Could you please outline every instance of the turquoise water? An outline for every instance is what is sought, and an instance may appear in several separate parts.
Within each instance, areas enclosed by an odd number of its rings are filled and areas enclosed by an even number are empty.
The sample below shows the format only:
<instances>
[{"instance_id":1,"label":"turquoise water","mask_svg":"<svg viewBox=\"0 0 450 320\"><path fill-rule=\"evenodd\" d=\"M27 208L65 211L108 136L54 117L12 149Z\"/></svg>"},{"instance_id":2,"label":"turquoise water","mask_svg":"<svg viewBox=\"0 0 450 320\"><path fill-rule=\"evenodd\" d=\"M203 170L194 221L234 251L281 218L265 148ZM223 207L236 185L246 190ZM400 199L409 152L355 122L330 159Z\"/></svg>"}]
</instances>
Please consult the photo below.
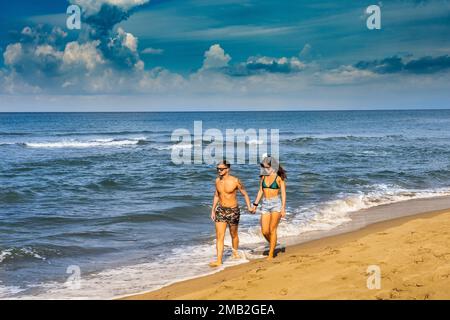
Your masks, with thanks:
<instances>
[{"instance_id":1,"label":"turquoise water","mask_svg":"<svg viewBox=\"0 0 450 320\"><path fill-rule=\"evenodd\" d=\"M381 204L416 198L450 194L450 110L372 111L169 113L0 113L0 298L39 297L106 298L155 288L177 280L210 272L206 265L214 255L213 226L209 219L215 173L213 165L175 165L171 160L172 145L171 134L176 128L187 128L193 133L194 121L203 121L203 129L278 129L280 133L280 158L288 173L288 217L280 226L280 236L295 236L311 230L328 230L350 220L348 212ZM243 215L240 230L243 251L262 242L256 216ZM241 178L253 199L256 193L259 169L255 164L233 165L232 172ZM80 266L83 289L69 288L64 284L68 277L67 268L72 265Z\"/></svg>"}]
</instances>

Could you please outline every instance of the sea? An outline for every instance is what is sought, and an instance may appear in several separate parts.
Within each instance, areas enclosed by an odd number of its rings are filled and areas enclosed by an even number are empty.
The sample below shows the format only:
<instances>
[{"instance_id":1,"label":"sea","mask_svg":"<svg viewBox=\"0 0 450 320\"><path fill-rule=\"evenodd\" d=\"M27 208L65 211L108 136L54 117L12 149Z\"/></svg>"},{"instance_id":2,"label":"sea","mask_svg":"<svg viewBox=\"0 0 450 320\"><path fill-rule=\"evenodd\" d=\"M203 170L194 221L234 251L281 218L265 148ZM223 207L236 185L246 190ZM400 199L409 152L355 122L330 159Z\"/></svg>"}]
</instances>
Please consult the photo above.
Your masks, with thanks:
<instances>
[{"instance_id":1,"label":"sea","mask_svg":"<svg viewBox=\"0 0 450 320\"><path fill-rule=\"evenodd\" d=\"M242 260L230 259L230 237L226 236L225 261L223 268L211 269L207 264L215 258L214 224L209 220L216 176L215 164L208 161L177 163L173 154L191 155L199 145L205 151L212 140L194 136L194 124L201 121L203 133L210 129L224 133L229 129L278 131L278 153L281 164L287 172L287 215L279 225L279 241L282 245L285 238L296 239L309 232L325 232L352 222L352 212L396 202L450 195L450 110L380 110L374 111L174 112L122 113L0 113L0 299L109 299L160 288L175 282L217 272L229 266L246 262L258 256L254 250L265 246L259 227L259 216L246 213L243 198L239 196L242 212L239 230ZM260 168L256 160L251 162L247 151L247 161L232 164L230 173L239 177L253 200L257 192ZM260 146L263 139L259 136L244 140L247 148ZM181 131L193 137L182 142L174 141L173 134Z\"/></svg>"}]
</instances>

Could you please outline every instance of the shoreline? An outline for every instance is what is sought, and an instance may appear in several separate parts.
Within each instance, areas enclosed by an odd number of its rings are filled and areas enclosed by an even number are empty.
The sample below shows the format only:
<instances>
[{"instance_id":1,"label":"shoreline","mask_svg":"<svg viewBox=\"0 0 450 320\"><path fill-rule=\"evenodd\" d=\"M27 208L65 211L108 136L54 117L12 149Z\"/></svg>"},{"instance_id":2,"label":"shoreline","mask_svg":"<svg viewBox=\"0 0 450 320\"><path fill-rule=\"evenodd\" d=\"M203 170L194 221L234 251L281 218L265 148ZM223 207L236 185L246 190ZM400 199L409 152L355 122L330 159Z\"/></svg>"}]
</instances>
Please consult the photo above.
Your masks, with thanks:
<instances>
[{"instance_id":1,"label":"shoreline","mask_svg":"<svg viewBox=\"0 0 450 320\"><path fill-rule=\"evenodd\" d=\"M297 265L298 269L310 268L317 273L319 268L323 268L320 263L316 265L308 261L309 257L317 256L318 261L327 264L337 264L328 259L351 244L359 242L363 239L391 234L402 233L403 237L407 232L416 233L410 225L432 223L436 219L450 222L450 205L445 204L450 200L447 196L437 198L417 199L379 206L354 212L354 217L360 216L363 222L368 224L360 226L352 230L342 228L320 238L308 240L302 243L287 245L285 253L281 253L271 263L263 259L255 259L243 264L232 266L212 274L176 282L153 291L134 294L115 298L124 300L171 299L312 299L318 298L323 299L354 299L389 299L401 296L397 288L392 292L382 295L384 289L378 290L367 290L366 285L366 268L373 263L362 265L356 273L361 285L358 290L359 295L351 292L345 295L345 290L340 294L330 289L328 294L324 291L319 294L304 295L300 294L294 295L290 294L288 288L283 288L277 295L272 292L271 285L279 286L283 284L287 287L291 284L290 275L283 279L284 270ZM406 212L401 216L386 220L378 221L371 216L372 220L368 222L367 211L371 211L395 207L397 210L405 204L410 208L414 204L414 210ZM393 245L376 248L382 257L385 251L394 248L401 248L400 244L393 241ZM450 276L441 281L447 283L447 291L438 294L450 300ZM439 202L447 207L434 210L423 211L424 207L435 206ZM425 245L434 245L428 241L416 246L407 246L412 250L420 250ZM258 287L266 284L270 292L262 295L261 287L255 291L253 287ZM307 281L304 274L299 274L300 280ZM418 284L418 290L427 286ZM325 267L332 274L336 273L333 268L329 270ZM309 280L314 291L314 281ZM444 232L443 236L448 237L448 233ZM426 206L417 205L416 201ZM352 254L357 256L358 250ZM350 260L348 267L353 265ZM442 256L447 259L447 253ZM450 275L450 261L448 269ZM346 266L345 260L341 263ZM317 276L322 277L320 272ZM450 248L448 255L450 259ZM274 277L276 281L272 283Z\"/></svg>"}]
</instances>

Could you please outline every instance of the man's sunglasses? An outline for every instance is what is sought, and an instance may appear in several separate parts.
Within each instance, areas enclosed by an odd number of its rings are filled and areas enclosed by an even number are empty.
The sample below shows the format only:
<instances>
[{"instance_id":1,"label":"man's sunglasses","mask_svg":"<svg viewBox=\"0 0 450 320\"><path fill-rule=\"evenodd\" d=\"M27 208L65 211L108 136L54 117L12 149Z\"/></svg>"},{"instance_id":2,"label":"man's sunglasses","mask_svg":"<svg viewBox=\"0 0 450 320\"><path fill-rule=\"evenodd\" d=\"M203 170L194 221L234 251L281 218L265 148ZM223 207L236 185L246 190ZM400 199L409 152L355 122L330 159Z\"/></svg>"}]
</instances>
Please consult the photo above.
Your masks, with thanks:
<instances>
[{"instance_id":1,"label":"man's sunglasses","mask_svg":"<svg viewBox=\"0 0 450 320\"><path fill-rule=\"evenodd\" d=\"M224 167L226 168L219 168L218 166L217 171L219 172L220 170L220 172L229 168Z\"/></svg>"}]
</instances>

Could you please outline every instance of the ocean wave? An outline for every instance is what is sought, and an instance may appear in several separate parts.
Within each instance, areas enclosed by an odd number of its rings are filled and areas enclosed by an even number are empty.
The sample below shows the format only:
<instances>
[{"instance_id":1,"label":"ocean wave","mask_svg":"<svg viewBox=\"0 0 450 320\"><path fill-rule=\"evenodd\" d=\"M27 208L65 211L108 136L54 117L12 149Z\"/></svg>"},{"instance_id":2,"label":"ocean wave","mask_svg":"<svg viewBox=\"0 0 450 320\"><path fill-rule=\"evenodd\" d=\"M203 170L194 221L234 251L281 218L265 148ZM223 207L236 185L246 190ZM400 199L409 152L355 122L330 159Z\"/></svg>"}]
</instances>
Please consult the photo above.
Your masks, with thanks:
<instances>
[{"instance_id":1,"label":"ocean wave","mask_svg":"<svg viewBox=\"0 0 450 320\"><path fill-rule=\"evenodd\" d=\"M22 203L27 201L34 196L33 192L29 191L26 191L20 192L16 190L11 190L5 189L7 190L0 190L0 203L7 204L9 204Z\"/></svg>"},{"instance_id":2,"label":"ocean wave","mask_svg":"<svg viewBox=\"0 0 450 320\"><path fill-rule=\"evenodd\" d=\"M107 224L130 223L142 223L146 222L165 221L179 221L178 217L174 217L169 215L161 214L155 214L151 213L147 214L143 213L144 214L136 214L126 215L114 217L107 219L106 220L98 224Z\"/></svg>"},{"instance_id":3,"label":"ocean wave","mask_svg":"<svg viewBox=\"0 0 450 320\"><path fill-rule=\"evenodd\" d=\"M99 230L93 231L87 230L89 231L69 232L65 232L53 235L46 237L47 239L52 238L58 238L62 239L73 238L81 238L85 239L90 238L88 239L96 238L94 239L115 237L117 234L116 232L104 230Z\"/></svg>"},{"instance_id":4,"label":"ocean wave","mask_svg":"<svg viewBox=\"0 0 450 320\"><path fill-rule=\"evenodd\" d=\"M9 263L26 262L37 261L46 262L52 258L71 257L91 255L96 255L104 253L108 253L117 251L117 249L108 247L89 247L81 246L43 245L30 245L32 246L16 247L0 249L0 265ZM85 233L83 236L86 237Z\"/></svg>"},{"instance_id":5,"label":"ocean wave","mask_svg":"<svg viewBox=\"0 0 450 320\"><path fill-rule=\"evenodd\" d=\"M4 142L0 143L1 148L2 147L13 146L17 145L21 145L21 143L11 142Z\"/></svg>"},{"instance_id":6,"label":"ocean wave","mask_svg":"<svg viewBox=\"0 0 450 320\"><path fill-rule=\"evenodd\" d=\"M180 150L191 149L195 146L193 144L187 143L175 143L177 144L169 145L161 145L163 144L153 145L152 147L153 149L161 151L170 150Z\"/></svg>"},{"instance_id":7,"label":"ocean wave","mask_svg":"<svg viewBox=\"0 0 450 320\"><path fill-rule=\"evenodd\" d=\"M45 160L47 161L27 162L22 163L17 167L12 169L12 171L30 171L37 168L53 167L60 166L64 167L67 166L85 166L93 164L95 159L92 159L95 157L85 157L81 158L76 157L72 158L60 158ZM99 158L101 156L96 156L95 158Z\"/></svg>"},{"instance_id":8,"label":"ocean wave","mask_svg":"<svg viewBox=\"0 0 450 320\"><path fill-rule=\"evenodd\" d=\"M103 161L107 161L111 156L108 154L104 154L100 153L81 157L79 156L71 157L67 157L67 155L63 155L65 156L60 158L55 158L37 161L30 161L24 162L17 164L17 166L10 169L11 172L24 172L51 167L51 168L62 167L66 167L89 166ZM126 151L122 153L115 153L116 158L122 155L127 156L130 154Z\"/></svg>"},{"instance_id":9,"label":"ocean wave","mask_svg":"<svg viewBox=\"0 0 450 320\"><path fill-rule=\"evenodd\" d=\"M80 140L65 140L59 141L37 142L30 142L18 143L19 145L30 148L44 148L48 149L57 148L81 148L104 147L120 147L138 145L143 145L148 143L147 138L145 137L137 137L139 138L116 139L106 139Z\"/></svg>"},{"instance_id":10,"label":"ocean wave","mask_svg":"<svg viewBox=\"0 0 450 320\"><path fill-rule=\"evenodd\" d=\"M15 261L20 260L35 259L45 261L46 257L42 255L42 252L37 252L37 250L31 247L24 247L22 248L11 248L0 250L0 263L5 263L10 261L13 260Z\"/></svg>"},{"instance_id":11,"label":"ocean wave","mask_svg":"<svg viewBox=\"0 0 450 320\"><path fill-rule=\"evenodd\" d=\"M175 221L179 222L188 221L192 221L192 218L198 217L199 207L194 207L184 206L182 207L177 207L168 209L163 212L156 213L154 212L150 213L144 212L129 213L129 214L112 217L102 218L96 219L95 223L98 225L105 225L121 223L139 223L161 221Z\"/></svg>"},{"instance_id":12,"label":"ocean wave","mask_svg":"<svg viewBox=\"0 0 450 320\"><path fill-rule=\"evenodd\" d=\"M165 130L158 131L146 130L139 130L135 131L112 131L78 132L71 132L57 133L53 135L60 137L84 136L111 136L132 135L145 135L150 134L167 135L171 133L171 131Z\"/></svg>"},{"instance_id":13,"label":"ocean wave","mask_svg":"<svg viewBox=\"0 0 450 320\"><path fill-rule=\"evenodd\" d=\"M425 172L425 174L433 178L439 179L440 180L447 181L448 177L450 177L450 168L448 169L443 169L433 170Z\"/></svg>"},{"instance_id":14,"label":"ocean wave","mask_svg":"<svg viewBox=\"0 0 450 320\"><path fill-rule=\"evenodd\" d=\"M17 218L13 220L11 219L7 221L3 219L0 223L8 227L23 226L25 225L30 227L53 226L58 226L63 227L66 225L74 225L82 223L86 223L91 220L82 217L78 217L50 216L34 215L29 217L23 218Z\"/></svg>"},{"instance_id":15,"label":"ocean wave","mask_svg":"<svg viewBox=\"0 0 450 320\"><path fill-rule=\"evenodd\" d=\"M246 141L246 144L251 145L260 145L264 143L264 140L260 139L253 139Z\"/></svg>"},{"instance_id":16,"label":"ocean wave","mask_svg":"<svg viewBox=\"0 0 450 320\"><path fill-rule=\"evenodd\" d=\"M31 135L31 133L21 132L0 132L0 136L26 136Z\"/></svg>"},{"instance_id":17,"label":"ocean wave","mask_svg":"<svg viewBox=\"0 0 450 320\"><path fill-rule=\"evenodd\" d=\"M128 185L128 181L122 181L110 178L106 178L106 179L101 180L98 182L89 183L86 187L86 188L98 191L102 190L106 190L117 189L121 187L122 186Z\"/></svg>"},{"instance_id":18,"label":"ocean wave","mask_svg":"<svg viewBox=\"0 0 450 320\"><path fill-rule=\"evenodd\" d=\"M161 221L164 222L181 222L192 221L193 218L198 217L199 208L190 206L181 206L159 211L161 212L132 212L115 216L98 217L82 216L65 217L63 216L35 216L23 218L19 218L7 221L0 221L0 226L4 226L6 228L12 228L18 226L26 226L34 228L42 227L43 226L56 228L58 230L62 230L66 227L73 228L78 225L104 226L109 225L115 225L121 223L140 223Z\"/></svg>"},{"instance_id":19,"label":"ocean wave","mask_svg":"<svg viewBox=\"0 0 450 320\"><path fill-rule=\"evenodd\" d=\"M310 136L301 136L297 137L280 139L280 142L285 143L296 145L296 144L301 145L310 143L315 142L343 141L355 141L355 142L359 141L363 142L364 141L368 141L397 140L401 140L406 138L402 135L389 135L381 136L345 135L312 135Z\"/></svg>"}]
</instances>

